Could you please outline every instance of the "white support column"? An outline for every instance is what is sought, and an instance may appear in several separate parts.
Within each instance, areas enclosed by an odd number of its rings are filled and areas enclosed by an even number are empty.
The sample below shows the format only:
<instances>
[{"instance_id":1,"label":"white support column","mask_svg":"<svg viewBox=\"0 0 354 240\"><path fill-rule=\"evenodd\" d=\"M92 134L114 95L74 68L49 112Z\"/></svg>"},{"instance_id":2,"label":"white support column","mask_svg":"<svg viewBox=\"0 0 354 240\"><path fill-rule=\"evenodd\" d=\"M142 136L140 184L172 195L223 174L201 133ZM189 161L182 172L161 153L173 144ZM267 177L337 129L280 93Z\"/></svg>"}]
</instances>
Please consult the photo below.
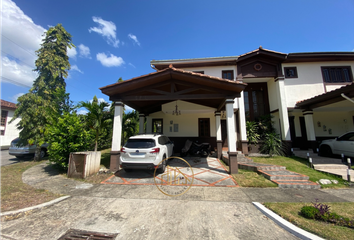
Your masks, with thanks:
<instances>
[{"instance_id":1,"label":"white support column","mask_svg":"<svg viewBox=\"0 0 354 240\"><path fill-rule=\"evenodd\" d=\"M237 99L239 108L238 114L239 112L239 124L241 139L242 153L244 154L248 154L248 145L246 127L245 111L244 102L244 93L242 90L240 98Z\"/></svg>"},{"instance_id":2,"label":"white support column","mask_svg":"<svg viewBox=\"0 0 354 240\"><path fill-rule=\"evenodd\" d=\"M279 77L274 81L276 81L275 86L276 84L276 91L278 100L278 104L279 114L281 126L281 135L283 143L283 145L286 150L286 155L289 155L291 152L291 143L290 128L288 114L286 97L285 94L284 77Z\"/></svg>"},{"instance_id":3,"label":"white support column","mask_svg":"<svg viewBox=\"0 0 354 240\"><path fill-rule=\"evenodd\" d=\"M146 133L152 133L152 118L150 116L146 116Z\"/></svg>"},{"instance_id":4,"label":"white support column","mask_svg":"<svg viewBox=\"0 0 354 240\"><path fill-rule=\"evenodd\" d=\"M119 170L119 166L120 152L121 144L122 126L122 122L123 110L124 104L121 102L115 102L115 107L113 125L112 143L111 152L110 170L113 172Z\"/></svg>"},{"instance_id":5,"label":"white support column","mask_svg":"<svg viewBox=\"0 0 354 240\"><path fill-rule=\"evenodd\" d=\"M222 140L221 127L221 123L220 119L221 117L221 113L219 112L215 112L216 132L217 148L217 158L221 159L222 155Z\"/></svg>"},{"instance_id":6,"label":"white support column","mask_svg":"<svg viewBox=\"0 0 354 240\"><path fill-rule=\"evenodd\" d=\"M277 94L278 102L279 115L281 124L281 135L283 140L290 141L291 139L290 134L290 130L288 117L287 104L285 95L284 78L277 78L276 81L276 90Z\"/></svg>"},{"instance_id":7,"label":"white support column","mask_svg":"<svg viewBox=\"0 0 354 240\"><path fill-rule=\"evenodd\" d=\"M316 137L315 133L315 129L313 119L313 111L311 110L304 110L303 113L305 121L306 131L308 143L309 143L308 146L310 145L314 153L317 152Z\"/></svg>"},{"instance_id":8,"label":"white support column","mask_svg":"<svg viewBox=\"0 0 354 240\"><path fill-rule=\"evenodd\" d=\"M227 99L226 102L226 111L227 129L228 147L229 151L228 152L229 160L229 164L230 174L238 173L237 156L237 151L236 144L237 140L236 133L235 122L234 107L233 109L234 100L232 99Z\"/></svg>"},{"instance_id":9,"label":"white support column","mask_svg":"<svg viewBox=\"0 0 354 240\"><path fill-rule=\"evenodd\" d=\"M143 114L139 114L139 134L141 134L145 133L144 125L145 119L145 115Z\"/></svg>"}]
</instances>

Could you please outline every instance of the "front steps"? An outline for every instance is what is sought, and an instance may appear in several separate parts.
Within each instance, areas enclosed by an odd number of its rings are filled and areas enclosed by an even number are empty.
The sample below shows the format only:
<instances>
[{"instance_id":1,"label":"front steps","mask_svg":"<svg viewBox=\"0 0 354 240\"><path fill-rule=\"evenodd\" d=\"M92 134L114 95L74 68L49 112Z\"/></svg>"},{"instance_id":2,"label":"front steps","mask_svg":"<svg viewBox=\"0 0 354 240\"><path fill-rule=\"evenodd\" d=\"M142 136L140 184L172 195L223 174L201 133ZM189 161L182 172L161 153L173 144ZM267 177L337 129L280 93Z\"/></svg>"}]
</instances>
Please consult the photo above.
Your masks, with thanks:
<instances>
[{"instance_id":1,"label":"front steps","mask_svg":"<svg viewBox=\"0 0 354 240\"><path fill-rule=\"evenodd\" d=\"M237 156L238 164L238 168L248 170L260 173L266 178L277 184L279 188L285 188L308 189L319 189L320 185L311 181L309 181L309 177L305 175L300 174L286 170L286 167L282 166L267 164L253 162L253 160L245 156L241 152ZM223 152L223 160L228 164L228 154Z\"/></svg>"},{"instance_id":2,"label":"front steps","mask_svg":"<svg viewBox=\"0 0 354 240\"><path fill-rule=\"evenodd\" d=\"M309 181L309 177L301 174L286 170L286 167L282 166L266 164L259 163L253 162L239 162L238 165L240 169L244 169L253 171L257 172L261 174L266 178L277 184L281 188L286 188L309 189L319 189L320 185L311 181Z\"/></svg>"}]
</instances>

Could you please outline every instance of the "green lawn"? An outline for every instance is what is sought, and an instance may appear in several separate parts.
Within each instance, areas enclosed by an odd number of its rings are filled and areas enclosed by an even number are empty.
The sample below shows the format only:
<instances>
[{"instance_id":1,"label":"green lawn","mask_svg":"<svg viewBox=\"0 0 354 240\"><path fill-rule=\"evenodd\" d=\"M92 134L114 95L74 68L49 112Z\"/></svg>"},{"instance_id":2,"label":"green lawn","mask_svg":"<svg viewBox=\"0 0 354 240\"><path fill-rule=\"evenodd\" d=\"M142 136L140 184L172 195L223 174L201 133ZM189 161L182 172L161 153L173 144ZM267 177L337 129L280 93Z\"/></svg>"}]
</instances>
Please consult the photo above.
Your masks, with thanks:
<instances>
[{"instance_id":1,"label":"green lawn","mask_svg":"<svg viewBox=\"0 0 354 240\"><path fill-rule=\"evenodd\" d=\"M288 221L307 231L311 232L317 235L326 239L337 240L350 239L354 239L354 229L338 226L320 221L309 219L302 217L299 213L303 206L312 206L312 203L265 203L264 205ZM333 203L327 203L330 207L330 211L351 219L354 219L354 203L352 202L337 203L331 202Z\"/></svg>"}]
</instances>

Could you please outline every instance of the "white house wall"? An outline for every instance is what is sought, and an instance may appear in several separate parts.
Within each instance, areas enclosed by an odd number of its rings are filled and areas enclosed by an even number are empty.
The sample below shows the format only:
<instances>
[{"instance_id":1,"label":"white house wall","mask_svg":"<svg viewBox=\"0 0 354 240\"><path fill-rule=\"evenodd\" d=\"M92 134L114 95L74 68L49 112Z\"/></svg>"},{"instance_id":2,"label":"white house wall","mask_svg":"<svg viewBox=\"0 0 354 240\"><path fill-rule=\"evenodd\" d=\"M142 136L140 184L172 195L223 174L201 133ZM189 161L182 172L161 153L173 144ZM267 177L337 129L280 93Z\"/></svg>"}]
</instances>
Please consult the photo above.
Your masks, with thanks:
<instances>
[{"instance_id":1,"label":"white house wall","mask_svg":"<svg viewBox=\"0 0 354 240\"><path fill-rule=\"evenodd\" d=\"M6 127L1 126L1 130L4 130L5 128L5 134L4 136L0 136L1 142L1 146L9 146L12 140L18 137L19 135L19 131L16 126L16 125L20 120L19 118L14 121L15 122L9 123L11 119L12 119L14 114L14 110L10 110L4 109L2 110L8 111L7 121L6 123Z\"/></svg>"},{"instance_id":2,"label":"white house wall","mask_svg":"<svg viewBox=\"0 0 354 240\"><path fill-rule=\"evenodd\" d=\"M336 62L311 62L299 63L291 64L293 63L282 64L282 67L296 67L297 69L298 78L285 78L285 90L287 98L287 107L294 107L296 103L301 100L308 99L313 97L341 87L345 85L324 85L321 67L330 66L351 66L353 73L354 66L354 62L344 61L338 61Z\"/></svg>"},{"instance_id":3,"label":"white house wall","mask_svg":"<svg viewBox=\"0 0 354 240\"><path fill-rule=\"evenodd\" d=\"M184 70L195 72L196 71L204 71L204 74L221 78L222 76L222 71L229 70L233 70L234 72L234 79L236 78L237 74L237 67L235 66L217 66L213 67L202 67L188 68L184 68Z\"/></svg>"},{"instance_id":4,"label":"white house wall","mask_svg":"<svg viewBox=\"0 0 354 240\"><path fill-rule=\"evenodd\" d=\"M215 126L216 126L214 113L183 113L182 111L182 115L178 116L170 114L166 114L161 111L156 113L150 114L151 119L163 119L163 134L169 137L198 137L199 134L198 129L198 118L210 118L210 133L211 137L216 137L216 131ZM178 124L178 132L174 132L174 124Z\"/></svg>"}]
</instances>

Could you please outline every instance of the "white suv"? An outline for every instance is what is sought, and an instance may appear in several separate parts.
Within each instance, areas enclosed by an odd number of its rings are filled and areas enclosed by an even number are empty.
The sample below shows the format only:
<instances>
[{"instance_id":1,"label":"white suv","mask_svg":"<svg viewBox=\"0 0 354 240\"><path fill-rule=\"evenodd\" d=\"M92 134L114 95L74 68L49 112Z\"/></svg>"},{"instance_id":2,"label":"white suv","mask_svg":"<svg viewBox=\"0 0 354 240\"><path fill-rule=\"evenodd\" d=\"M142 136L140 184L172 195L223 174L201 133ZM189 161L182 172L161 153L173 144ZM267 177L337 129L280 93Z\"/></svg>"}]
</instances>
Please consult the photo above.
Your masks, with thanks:
<instances>
[{"instance_id":1,"label":"white suv","mask_svg":"<svg viewBox=\"0 0 354 240\"><path fill-rule=\"evenodd\" d=\"M169 138L163 135L157 134L144 134L130 137L125 145L121 148L120 161L120 167L127 171L127 172L133 169L148 169L152 170L156 168L159 173L164 173L166 166L166 160L160 166L159 164L161 161L172 156L174 144Z\"/></svg>"}]
</instances>

